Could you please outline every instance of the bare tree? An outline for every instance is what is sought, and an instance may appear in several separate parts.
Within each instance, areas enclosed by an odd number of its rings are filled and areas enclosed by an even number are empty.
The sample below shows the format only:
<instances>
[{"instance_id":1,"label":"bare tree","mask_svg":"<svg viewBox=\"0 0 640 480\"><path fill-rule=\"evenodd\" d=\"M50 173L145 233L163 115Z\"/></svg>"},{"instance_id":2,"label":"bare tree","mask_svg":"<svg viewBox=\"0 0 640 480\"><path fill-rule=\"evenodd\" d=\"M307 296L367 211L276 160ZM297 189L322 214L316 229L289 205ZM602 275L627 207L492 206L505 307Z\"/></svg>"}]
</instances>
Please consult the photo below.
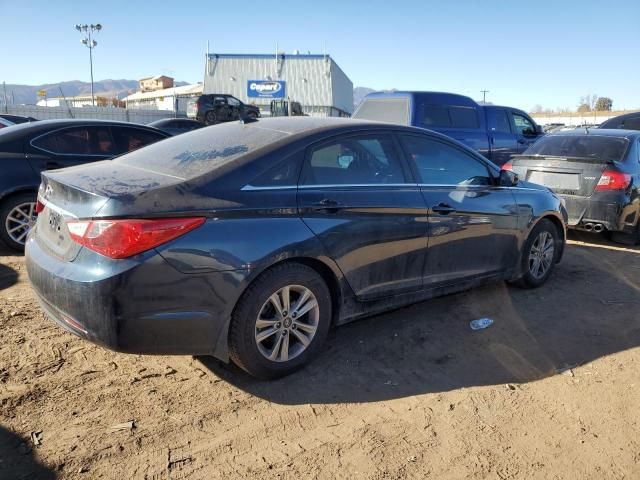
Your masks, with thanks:
<instances>
[{"instance_id":1,"label":"bare tree","mask_svg":"<svg viewBox=\"0 0 640 480\"><path fill-rule=\"evenodd\" d=\"M543 112L543 108L542 105L538 104L537 104L532 107L531 112L532 113L536 114L541 113Z\"/></svg>"}]
</instances>

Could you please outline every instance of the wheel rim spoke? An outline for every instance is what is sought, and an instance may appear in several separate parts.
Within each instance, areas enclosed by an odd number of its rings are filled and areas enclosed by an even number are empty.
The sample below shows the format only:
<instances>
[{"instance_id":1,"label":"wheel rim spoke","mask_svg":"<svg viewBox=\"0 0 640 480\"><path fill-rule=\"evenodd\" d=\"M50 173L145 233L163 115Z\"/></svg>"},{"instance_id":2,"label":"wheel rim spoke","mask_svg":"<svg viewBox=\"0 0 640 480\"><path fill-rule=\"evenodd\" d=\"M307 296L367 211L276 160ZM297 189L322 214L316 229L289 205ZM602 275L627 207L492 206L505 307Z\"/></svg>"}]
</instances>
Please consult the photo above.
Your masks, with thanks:
<instances>
[{"instance_id":1,"label":"wheel rim spoke","mask_svg":"<svg viewBox=\"0 0 640 480\"><path fill-rule=\"evenodd\" d=\"M287 285L280 288L269 296L260 310L255 323L255 340L259 351L267 359L274 362L285 362L290 361L304 352L311 343L318 329L319 315L320 311L318 302L313 292L308 288L301 285Z\"/></svg>"},{"instance_id":2,"label":"wheel rim spoke","mask_svg":"<svg viewBox=\"0 0 640 480\"><path fill-rule=\"evenodd\" d=\"M5 221L5 230L11 240L21 245L24 245L26 237L28 234L35 219L34 217L35 205L34 201L16 205L8 214Z\"/></svg>"}]
</instances>

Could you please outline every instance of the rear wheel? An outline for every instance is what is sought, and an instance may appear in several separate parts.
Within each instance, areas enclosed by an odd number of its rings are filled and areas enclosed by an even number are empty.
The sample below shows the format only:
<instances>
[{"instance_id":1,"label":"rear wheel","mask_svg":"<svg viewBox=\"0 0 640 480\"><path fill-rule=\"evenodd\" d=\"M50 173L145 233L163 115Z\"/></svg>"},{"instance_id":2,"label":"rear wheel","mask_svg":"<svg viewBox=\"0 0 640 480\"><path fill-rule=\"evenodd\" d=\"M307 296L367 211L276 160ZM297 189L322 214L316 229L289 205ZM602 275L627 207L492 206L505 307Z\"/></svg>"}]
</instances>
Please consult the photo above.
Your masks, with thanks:
<instances>
[{"instance_id":1,"label":"rear wheel","mask_svg":"<svg viewBox=\"0 0 640 480\"><path fill-rule=\"evenodd\" d=\"M0 238L11 248L18 250L24 250L27 236L31 228L35 225L36 217L35 209L36 203L35 194L27 193L13 196L4 201L0 207Z\"/></svg>"},{"instance_id":2,"label":"rear wheel","mask_svg":"<svg viewBox=\"0 0 640 480\"><path fill-rule=\"evenodd\" d=\"M326 339L331 319L331 297L328 287L320 275L310 267L295 262L275 267L262 275L247 288L235 309L232 320L229 338L230 356L233 362L253 376L266 379L280 377L293 372L311 360L318 352Z\"/></svg>"},{"instance_id":3,"label":"rear wheel","mask_svg":"<svg viewBox=\"0 0 640 480\"><path fill-rule=\"evenodd\" d=\"M526 288L536 288L542 285L550 276L556 262L557 256L560 250L560 242L558 232L554 224L550 221L546 219L542 219L532 230L524 245L522 257L522 270L524 273L517 283L520 286Z\"/></svg>"},{"instance_id":4,"label":"rear wheel","mask_svg":"<svg viewBox=\"0 0 640 480\"><path fill-rule=\"evenodd\" d=\"M217 117L214 111L208 111L205 115L205 123L208 125L212 125L217 123Z\"/></svg>"}]
</instances>

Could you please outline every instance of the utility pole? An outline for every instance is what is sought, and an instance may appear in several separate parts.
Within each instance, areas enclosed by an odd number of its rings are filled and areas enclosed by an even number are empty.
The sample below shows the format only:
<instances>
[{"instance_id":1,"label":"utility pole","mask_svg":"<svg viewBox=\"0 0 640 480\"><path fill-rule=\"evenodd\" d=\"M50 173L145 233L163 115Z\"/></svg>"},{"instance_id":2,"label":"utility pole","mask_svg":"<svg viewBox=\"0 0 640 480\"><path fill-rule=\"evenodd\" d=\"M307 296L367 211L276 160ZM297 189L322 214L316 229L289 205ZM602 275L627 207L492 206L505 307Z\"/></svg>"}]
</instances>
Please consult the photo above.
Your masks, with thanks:
<instances>
[{"instance_id":1,"label":"utility pole","mask_svg":"<svg viewBox=\"0 0 640 480\"><path fill-rule=\"evenodd\" d=\"M486 103L486 93L490 93L489 92L488 90L481 90L481 92L483 95L483 103Z\"/></svg>"},{"instance_id":2,"label":"utility pole","mask_svg":"<svg viewBox=\"0 0 640 480\"><path fill-rule=\"evenodd\" d=\"M90 60L91 88L92 106L95 106L94 87L93 75L92 60L92 50L97 46L97 42L93 40L91 36L92 32L100 32L102 28L102 25L98 23L99 24L76 24L75 27L77 31L82 32L86 35L80 42L89 48Z\"/></svg>"}]
</instances>

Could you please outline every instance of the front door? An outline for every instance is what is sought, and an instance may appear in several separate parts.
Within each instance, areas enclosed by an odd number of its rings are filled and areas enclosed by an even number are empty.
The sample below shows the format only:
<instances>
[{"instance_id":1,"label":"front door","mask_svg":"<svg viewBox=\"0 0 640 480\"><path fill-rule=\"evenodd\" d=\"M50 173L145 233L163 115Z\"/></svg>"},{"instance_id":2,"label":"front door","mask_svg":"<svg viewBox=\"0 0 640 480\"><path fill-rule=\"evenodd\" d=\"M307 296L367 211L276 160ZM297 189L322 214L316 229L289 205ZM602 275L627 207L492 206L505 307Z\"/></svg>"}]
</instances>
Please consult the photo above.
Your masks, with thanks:
<instances>
[{"instance_id":1,"label":"front door","mask_svg":"<svg viewBox=\"0 0 640 480\"><path fill-rule=\"evenodd\" d=\"M424 275L426 287L442 286L461 280L498 274L512 267L517 256L517 213L515 197L510 189L496 185L483 158L429 135L402 135L403 145L419 180L422 193L429 211L429 245Z\"/></svg>"},{"instance_id":2,"label":"front door","mask_svg":"<svg viewBox=\"0 0 640 480\"><path fill-rule=\"evenodd\" d=\"M402 158L397 141L390 133L345 135L315 145L308 149L298 191L298 202L302 219L321 241L327 253L338 265L357 297L364 300L420 289L427 246L427 213L421 193Z\"/></svg>"},{"instance_id":3,"label":"front door","mask_svg":"<svg viewBox=\"0 0 640 480\"><path fill-rule=\"evenodd\" d=\"M537 133L534 124L525 116L512 111L513 127L515 127L515 132L517 136L518 149L518 153L522 153L538 139Z\"/></svg>"}]
</instances>

